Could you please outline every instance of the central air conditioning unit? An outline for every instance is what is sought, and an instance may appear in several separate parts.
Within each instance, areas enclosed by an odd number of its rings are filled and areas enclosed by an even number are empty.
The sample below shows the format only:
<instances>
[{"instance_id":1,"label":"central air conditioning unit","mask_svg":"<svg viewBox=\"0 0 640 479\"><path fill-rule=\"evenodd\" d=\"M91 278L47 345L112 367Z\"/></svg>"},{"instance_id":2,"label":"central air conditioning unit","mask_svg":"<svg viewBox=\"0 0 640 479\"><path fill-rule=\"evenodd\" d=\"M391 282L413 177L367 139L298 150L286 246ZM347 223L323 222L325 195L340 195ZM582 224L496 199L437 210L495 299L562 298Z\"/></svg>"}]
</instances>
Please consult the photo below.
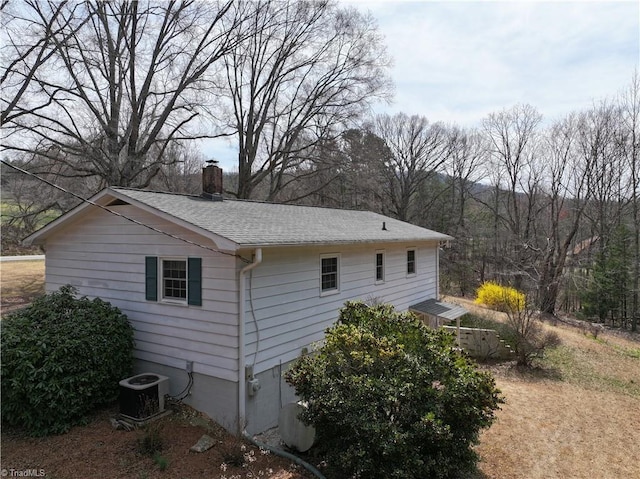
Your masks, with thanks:
<instances>
[{"instance_id":1,"label":"central air conditioning unit","mask_svg":"<svg viewBox=\"0 0 640 479\"><path fill-rule=\"evenodd\" d=\"M137 421L144 421L162 413L165 411L165 398L169 393L169 378L164 376L153 373L144 373L123 380L119 382L120 389L119 400L120 414L125 417Z\"/></svg>"}]
</instances>

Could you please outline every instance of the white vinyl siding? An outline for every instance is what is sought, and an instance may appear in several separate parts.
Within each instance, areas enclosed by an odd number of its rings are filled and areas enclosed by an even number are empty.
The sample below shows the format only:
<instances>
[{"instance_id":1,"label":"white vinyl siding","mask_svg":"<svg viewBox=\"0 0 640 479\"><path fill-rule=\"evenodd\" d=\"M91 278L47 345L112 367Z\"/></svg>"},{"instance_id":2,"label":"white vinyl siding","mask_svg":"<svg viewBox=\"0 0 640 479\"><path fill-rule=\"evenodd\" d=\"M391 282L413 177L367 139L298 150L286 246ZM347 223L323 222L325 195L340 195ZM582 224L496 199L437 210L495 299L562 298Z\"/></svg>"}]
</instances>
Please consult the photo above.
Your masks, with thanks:
<instances>
[{"instance_id":1,"label":"white vinyl siding","mask_svg":"<svg viewBox=\"0 0 640 479\"><path fill-rule=\"evenodd\" d=\"M67 284L75 285L79 294L103 299L118 307L129 317L135 330L135 358L184 370L186 360L194 361L194 372L232 381L238 381L238 271L243 265L234 257L213 252L158 233L102 211L93 209L89 213L47 240L46 285L48 292ZM390 302L403 311L410 305L437 296L437 242L413 244L381 244L322 247L263 248L263 262L250 272L251 293L244 304L246 332L246 364L256 363L254 375L295 359L305 347L323 339L325 329L334 323L345 301L357 299ZM202 257L202 307L145 300L145 259L148 255L166 259ZM174 224L130 206L111 207L118 211L162 230L214 248L215 244ZM321 255L337 255L339 259L339 291L327 296L319 294ZM384 283L377 282L372 267L372 258L384 247ZM413 277L407 277L406 250L415 246L417 270ZM243 257L250 259L253 249L239 251ZM253 314L260 330L257 335Z\"/></svg>"},{"instance_id":2,"label":"white vinyl siding","mask_svg":"<svg viewBox=\"0 0 640 479\"><path fill-rule=\"evenodd\" d=\"M238 265L234 257L213 252L155 232L97 209L90 216L50 238L47 242L46 265L46 287L48 291L57 290L61 285L70 284L77 288L80 295L99 297L120 308L129 318L135 330L135 344L134 357L184 370L186 360L193 361L195 372L237 382L237 328L238 306L237 273ZM145 301L145 256L156 256L162 259L202 257L202 307L191 307L183 301L176 303ZM124 205L111 208L169 233L215 248L211 241L187 231L178 226L129 206Z\"/></svg>"},{"instance_id":3,"label":"white vinyl siding","mask_svg":"<svg viewBox=\"0 0 640 479\"><path fill-rule=\"evenodd\" d=\"M263 250L263 262L252 271L251 290L252 301L247 300L245 305L247 338L246 357L248 365L255 363L254 375L300 356L302 349L324 339L324 331L335 322L340 308L349 300L377 300L392 303L400 310L405 310L412 304L435 297L437 289L436 280L436 253L437 243L414 248L421 267L411 278L406 275L406 245L385 245L385 283L376 282L372 269L372 259L380 245L364 247L360 245L340 247L340 292L330 296L322 296L318 294L320 267L319 257L325 255L335 255L335 248L271 248ZM260 329L257 335L255 321Z\"/></svg>"}]
</instances>

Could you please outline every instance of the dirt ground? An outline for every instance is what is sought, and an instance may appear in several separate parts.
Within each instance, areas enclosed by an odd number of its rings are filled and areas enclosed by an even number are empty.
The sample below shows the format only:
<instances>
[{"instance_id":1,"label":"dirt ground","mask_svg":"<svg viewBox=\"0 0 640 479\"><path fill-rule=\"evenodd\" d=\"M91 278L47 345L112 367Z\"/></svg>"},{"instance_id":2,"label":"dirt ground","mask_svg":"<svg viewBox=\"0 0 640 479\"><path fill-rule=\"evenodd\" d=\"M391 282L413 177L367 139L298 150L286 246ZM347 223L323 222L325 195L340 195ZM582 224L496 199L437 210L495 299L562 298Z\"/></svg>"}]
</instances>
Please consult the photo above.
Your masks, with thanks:
<instances>
[{"instance_id":1,"label":"dirt ground","mask_svg":"<svg viewBox=\"0 0 640 479\"><path fill-rule=\"evenodd\" d=\"M117 414L116 408L101 411L95 414L88 425L76 427L66 434L45 438L29 438L11 430L2 430L2 452L0 469L3 476L11 477L11 471L38 471L41 477L60 479L80 478L130 479L185 479L208 478L233 479L264 477L279 479L300 479L312 477L301 467L291 462L236 438L217 425L208 423L193 410L184 406L172 414L153 423L146 429L127 431L113 429L109 418ZM202 453L196 453L189 450L204 433L214 438L214 447ZM146 454L142 448L145 437L160 437L162 448L158 455Z\"/></svg>"}]
</instances>

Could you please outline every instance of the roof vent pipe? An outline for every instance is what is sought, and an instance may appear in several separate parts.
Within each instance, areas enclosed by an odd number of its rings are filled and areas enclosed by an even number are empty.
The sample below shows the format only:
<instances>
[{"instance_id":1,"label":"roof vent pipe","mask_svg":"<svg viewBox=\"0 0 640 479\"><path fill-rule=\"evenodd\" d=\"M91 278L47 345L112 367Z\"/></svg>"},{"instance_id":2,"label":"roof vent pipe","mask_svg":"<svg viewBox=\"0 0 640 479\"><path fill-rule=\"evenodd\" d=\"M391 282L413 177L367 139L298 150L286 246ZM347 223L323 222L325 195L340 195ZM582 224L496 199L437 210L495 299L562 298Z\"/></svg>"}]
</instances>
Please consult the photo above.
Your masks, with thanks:
<instances>
[{"instance_id":1,"label":"roof vent pipe","mask_svg":"<svg viewBox=\"0 0 640 479\"><path fill-rule=\"evenodd\" d=\"M387 231L386 222L383 221L382 225L382 229L383 231Z\"/></svg>"},{"instance_id":2,"label":"roof vent pipe","mask_svg":"<svg viewBox=\"0 0 640 479\"><path fill-rule=\"evenodd\" d=\"M207 165L202 170L202 196L205 198L216 201L222 201L223 185L223 170L217 166L217 160L208 160Z\"/></svg>"}]
</instances>

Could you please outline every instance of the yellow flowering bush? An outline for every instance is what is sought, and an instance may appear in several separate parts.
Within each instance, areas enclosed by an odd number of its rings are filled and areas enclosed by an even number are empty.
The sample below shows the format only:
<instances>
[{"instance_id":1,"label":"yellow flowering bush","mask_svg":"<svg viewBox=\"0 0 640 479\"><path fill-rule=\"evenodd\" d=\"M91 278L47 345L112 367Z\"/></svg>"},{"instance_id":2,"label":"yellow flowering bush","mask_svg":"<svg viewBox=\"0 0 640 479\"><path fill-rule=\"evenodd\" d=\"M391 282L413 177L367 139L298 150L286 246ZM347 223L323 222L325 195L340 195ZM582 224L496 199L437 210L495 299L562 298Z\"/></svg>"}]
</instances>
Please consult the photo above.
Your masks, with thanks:
<instances>
[{"instance_id":1,"label":"yellow flowering bush","mask_svg":"<svg viewBox=\"0 0 640 479\"><path fill-rule=\"evenodd\" d=\"M523 311L526 301L525 294L511 287L499 285L498 283L489 281L482 284L477 290L476 295L475 303L479 304L483 304L491 308L501 311Z\"/></svg>"}]
</instances>

